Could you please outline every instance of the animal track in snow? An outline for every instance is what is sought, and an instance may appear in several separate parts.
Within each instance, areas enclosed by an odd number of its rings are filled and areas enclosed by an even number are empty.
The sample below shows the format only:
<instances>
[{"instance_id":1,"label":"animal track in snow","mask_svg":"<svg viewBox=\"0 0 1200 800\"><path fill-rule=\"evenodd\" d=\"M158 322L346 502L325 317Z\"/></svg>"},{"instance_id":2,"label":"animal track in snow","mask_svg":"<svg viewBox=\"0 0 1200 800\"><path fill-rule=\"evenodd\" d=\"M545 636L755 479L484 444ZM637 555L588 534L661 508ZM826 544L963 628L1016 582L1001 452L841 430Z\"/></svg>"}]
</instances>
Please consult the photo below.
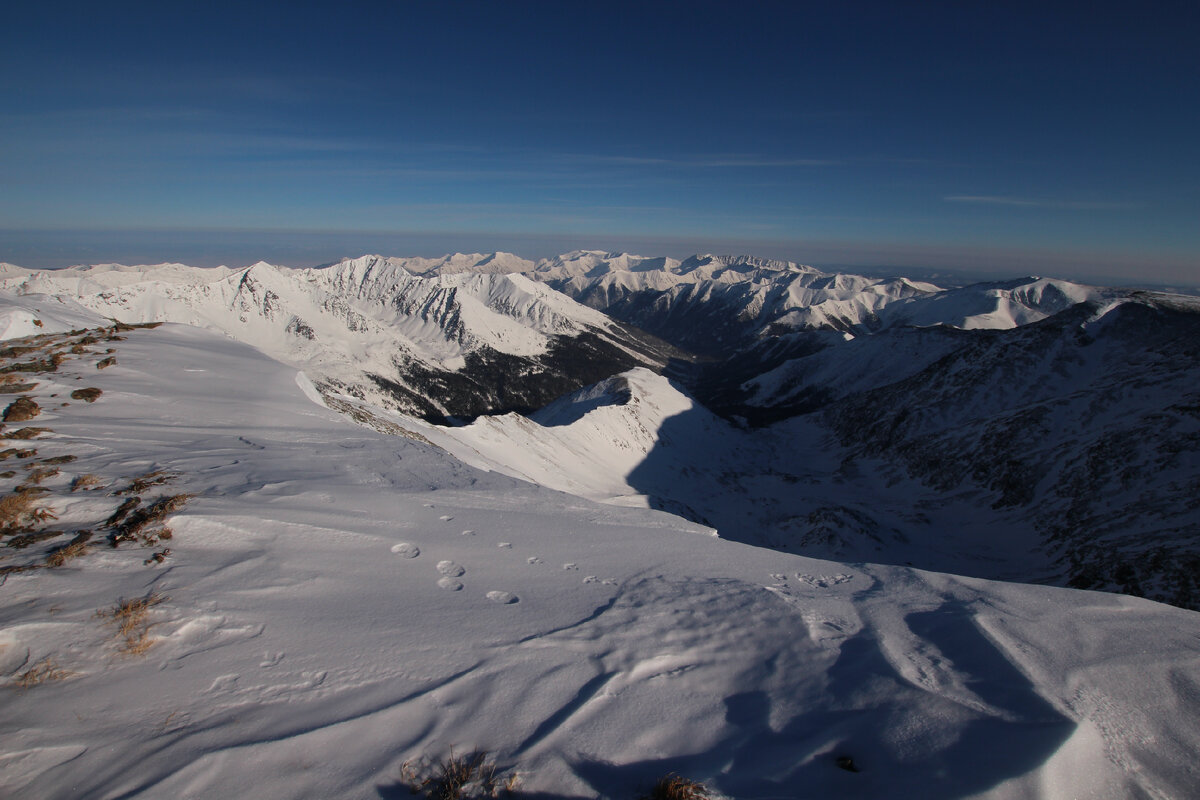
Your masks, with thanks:
<instances>
[{"instance_id":1,"label":"animal track in snow","mask_svg":"<svg viewBox=\"0 0 1200 800\"><path fill-rule=\"evenodd\" d=\"M206 693L210 694L227 693L233 692L237 687L240 676L236 674L227 674L218 677L213 681Z\"/></svg>"},{"instance_id":2,"label":"animal track in snow","mask_svg":"<svg viewBox=\"0 0 1200 800\"><path fill-rule=\"evenodd\" d=\"M454 517L450 515L443 515L438 518L443 521L451 521Z\"/></svg>"},{"instance_id":3,"label":"animal track in snow","mask_svg":"<svg viewBox=\"0 0 1200 800\"><path fill-rule=\"evenodd\" d=\"M519 602L519 597L508 592L498 591L489 591L486 595L487 599L498 604L514 604Z\"/></svg>"},{"instance_id":4,"label":"animal track in snow","mask_svg":"<svg viewBox=\"0 0 1200 800\"><path fill-rule=\"evenodd\" d=\"M443 576L437 582L437 584L440 588L451 591L461 591L464 587L463 583L451 577Z\"/></svg>"},{"instance_id":5,"label":"animal track in snow","mask_svg":"<svg viewBox=\"0 0 1200 800\"><path fill-rule=\"evenodd\" d=\"M505 549L511 549L512 545L510 542L499 542L497 545L498 548Z\"/></svg>"},{"instance_id":6,"label":"animal track in snow","mask_svg":"<svg viewBox=\"0 0 1200 800\"><path fill-rule=\"evenodd\" d=\"M264 660L259 664L260 668L268 668L273 667L279 664L285 656L284 652L280 651L275 653L264 653Z\"/></svg>"},{"instance_id":7,"label":"animal track in snow","mask_svg":"<svg viewBox=\"0 0 1200 800\"><path fill-rule=\"evenodd\" d=\"M578 566L574 563L565 563L562 565L562 569L568 571L578 571Z\"/></svg>"},{"instance_id":8,"label":"animal track in snow","mask_svg":"<svg viewBox=\"0 0 1200 800\"><path fill-rule=\"evenodd\" d=\"M531 565L537 565L544 564L544 560L541 558L536 556L532 556L527 559L527 563Z\"/></svg>"},{"instance_id":9,"label":"animal track in snow","mask_svg":"<svg viewBox=\"0 0 1200 800\"><path fill-rule=\"evenodd\" d=\"M461 535L466 536L473 536L475 535L475 531L471 530L467 529L469 530L463 530L461 534Z\"/></svg>"},{"instance_id":10,"label":"animal track in snow","mask_svg":"<svg viewBox=\"0 0 1200 800\"><path fill-rule=\"evenodd\" d=\"M417 558L420 554L420 549L414 544L406 542L402 542L390 547L392 552L404 558Z\"/></svg>"},{"instance_id":11,"label":"animal track in snow","mask_svg":"<svg viewBox=\"0 0 1200 800\"><path fill-rule=\"evenodd\" d=\"M450 560L443 560L438 563L437 568L438 572L444 576L453 578L462 576L465 572L465 568Z\"/></svg>"}]
</instances>

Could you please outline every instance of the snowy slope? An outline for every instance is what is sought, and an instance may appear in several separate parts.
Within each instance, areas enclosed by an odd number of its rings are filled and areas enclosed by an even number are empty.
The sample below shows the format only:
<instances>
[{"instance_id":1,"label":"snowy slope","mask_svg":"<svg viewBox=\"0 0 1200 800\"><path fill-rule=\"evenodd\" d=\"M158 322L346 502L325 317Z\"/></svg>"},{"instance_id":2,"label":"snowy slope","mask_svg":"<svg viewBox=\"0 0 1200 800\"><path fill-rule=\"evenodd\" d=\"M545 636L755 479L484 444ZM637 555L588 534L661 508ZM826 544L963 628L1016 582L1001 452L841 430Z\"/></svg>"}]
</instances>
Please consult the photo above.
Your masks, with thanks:
<instances>
[{"instance_id":1,"label":"snowy slope","mask_svg":"<svg viewBox=\"0 0 1200 800\"><path fill-rule=\"evenodd\" d=\"M720 491L715 474L702 467L713 449L722 449L729 464L738 463L742 436L727 423L702 408L667 379L640 367L561 399L527 417L515 414L482 417L464 427L444 428L420 426L419 433L468 463L591 499L621 505L664 505L668 497L684 503L683 497L695 491L711 494ZM629 479L653 451L670 450L671 464L653 485L630 486ZM664 430L670 420L686 419L687 430ZM696 518L700 514L691 508L688 516Z\"/></svg>"},{"instance_id":2,"label":"snowy slope","mask_svg":"<svg viewBox=\"0 0 1200 800\"><path fill-rule=\"evenodd\" d=\"M714 539L706 531L657 512L598 505L470 467L415 440L372 432L311 402L304 377L247 346L196 328L168 325L109 342L119 363L96 371L97 353L72 354L30 394L44 406L33 461L76 455L44 483L54 531L96 530L123 498L112 493L153 468L179 473L170 484L145 491L194 495L168 521L175 534L163 564L143 565L150 549L100 546L58 568L8 574L0 588L0 670L10 684L50 658L64 674L25 689L8 688L0 728L0 788L11 798L189 797L344 798L408 797L404 766L480 747L518 775L517 796L632 797L668 771L687 775L730 797L1185 797L1196 786L1198 614L1129 597L956 578L912 569L825 562ZM120 635L95 612L147 595L161 600L148 611L150 648L140 655L119 654ZM1 565L36 563L62 536L6 553ZM54 404L78 385L104 390L94 403ZM69 481L93 473L104 488L70 493Z\"/></svg>"}]
</instances>

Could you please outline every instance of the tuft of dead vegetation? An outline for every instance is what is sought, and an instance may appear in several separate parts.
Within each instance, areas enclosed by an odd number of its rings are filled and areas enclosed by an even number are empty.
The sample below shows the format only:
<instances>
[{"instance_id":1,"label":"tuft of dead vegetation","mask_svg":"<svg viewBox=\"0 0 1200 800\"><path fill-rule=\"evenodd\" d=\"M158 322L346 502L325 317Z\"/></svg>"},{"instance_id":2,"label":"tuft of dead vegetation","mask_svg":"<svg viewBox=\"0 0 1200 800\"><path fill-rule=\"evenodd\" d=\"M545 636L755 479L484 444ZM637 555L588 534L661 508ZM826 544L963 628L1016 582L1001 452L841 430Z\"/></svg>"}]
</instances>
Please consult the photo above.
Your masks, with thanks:
<instances>
[{"instance_id":1,"label":"tuft of dead vegetation","mask_svg":"<svg viewBox=\"0 0 1200 800\"><path fill-rule=\"evenodd\" d=\"M114 333L125 332L130 332L140 329L154 329L159 327L164 323L160 322L124 323L114 318L111 318L114 324L110 330Z\"/></svg>"},{"instance_id":2,"label":"tuft of dead vegetation","mask_svg":"<svg viewBox=\"0 0 1200 800\"><path fill-rule=\"evenodd\" d=\"M48 491L40 487L27 487L23 486L0 499L0 535L10 535L30 531L40 527L45 521L58 518L46 507L38 505L39 498Z\"/></svg>"},{"instance_id":3,"label":"tuft of dead vegetation","mask_svg":"<svg viewBox=\"0 0 1200 800\"><path fill-rule=\"evenodd\" d=\"M45 565L39 564L24 564L22 565L9 565L0 567L0 586L6 580L8 575L13 574L27 572L40 569Z\"/></svg>"},{"instance_id":4,"label":"tuft of dead vegetation","mask_svg":"<svg viewBox=\"0 0 1200 800\"><path fill-rule=\"evenodd\" d=\"M116 625L117 635L121 641L118 648L119 652L129 655L142 655L152 647L155 641L149 637L150 622L148 618L150 609L162 603L167 599L155 591L145 596L126 600L122 599L112 609L98 611L96 615Z\"/></svg>"},{"instance_id":5,"label":"tuft of dead vegetation","mask_svg":"<svg viewBox=\"0 0 1200 800\"><path fill-rule=\"evenodd\" d=\"M111 355L98 361L95 367L99 370L102 370L106 368L117 364L117 359Z\"/></svg>"},{"instance_id":6,"label":"tuft of dead vegetation","mask_svg":"<svg viewBox=\"0 0 1200 800\"><path fill-rule=\"evenodd\" d=\"M412 794L422 794L432 800L461 800L465 798L496 798L504 794L513 794L519 780L516 772L504 774L489 760L487 751L477 751L458 757L451 748L449 756L442 760L430 762L423 759L417 762L405 762L401 768L401 782L408 786Z\"/></svg>"},{"instance_id":7,"label":"tuft of dead vegetation","mask_svg":"<svg viewBox=\"0 0 1200 800\"><path fill-rule=\"evenodd\" d=\"M98 475L91 473L88 473L76 476L71 484L70 491L93 490L103 488L103 479Z\"/></svg>"},{"instance_id":8,"label":"tuft of dead vegetation","mask_svg":"<svg viewBox=\"0 0 1200 800\"><path fill-rule=\"evenodd\" d=\"M57 537L61 535L61 531L47 530L37 531L17 534L13 536L6 542L6 546L15 549L23 549L44 540Z\"/></svg>"},{"instance_id":9,"label":"tuft of dead vegetation","mask_svg":"<svg viewBox=\"0 0 1200 800\"><path fill-rule=\"evenodd\" d=\"M130 497L125 500L103 524L107 527L111 527L119 525L131 511L141 504L141 497Z\"/></svg>"},{"instance_id":10,"label":"tuft of dead vegetation","mask_svg":"<svg viewBox=\"0 0 1200 800\"><path fill-rule=\"evenodd\" d=\"M46 555L45 562L46 566L53 568L61 567L67 562L85 554L89 548L89 542L93 535L90 530L79 530L68 544L54 548Z\"/></svg>"},{"instance_id":11,"label":"tuft of dead vegetation","mask_svg":"<svg viewBox=\"0 0 1200 800\"><path fill-rule=\"evenodd\" d=\"M16 440L26 440L34 438L43 433L50 432L50 428L34 427L24 427L17 430L5 433L2 438Z\"/></svg>"},{"instance_id":12,"label":"tuft of dead vegetation","mask_svg":"<svg viewBox=\"0 0 1200 800\"><path fill-rule=\"evenodd\" d=\"M0 367L0 373L26 372L39 373L56 372L66 358L60 353L52 353L49 358L27 362L19 362ZM22 349L20 348L8 348L12 349Z\"/></svg>"},{"instance_id":13,"label":"tuft of dead vegetation","mask_svg":"<svg viewBox=\"0 0 1200 800\"><path fill-rule=\"evenodd\" d=\"M27 421L39 415L41 411L40 406L29 397L23 396L13 401L3 412L3 421L6 423Z\"/></svg>"},{"instance_id":14,"label":"tuft of dead vegetation","mask_svg":"<svg viewBox=\"0 0 1200 800\"><path fill-rule=\"evenodd\" d=\"M173 535L171 529L162 525L162 521L168 516L180 510L193 495L187 494L180 494L159 498L150 505L127 513L119 522L112 525L114 529L109 538L110 543L114 548L127 541L135 541L142 546L151 547L158 545L160 541L172 539ZM128 499L122 506L130 505ZM139 500L137 497L129 500Z\"/></svg>"},{"instance_id":15,"label":"tuft of dead vegetation","mask_svg":"<svg viewBox=\"0 0 1200 800\"><path fill-rule=\"evenodd\" d=\"M70 395L71 399L81 400L90 403L94 402L102 393L101 389L92 387L72 391Z\"/></svg>"},{"instance_id":16,"label":"tuft of dead vegetation","mask_svg":"<svg viewBox=\"0 0 1200 800\"><path fill-rule=\"evenodd\" d=\"M20 357L29 353L40 352L42 346L36 345L12 345L6 347L0 348L0 358L10 359ZM9 380L17 380L16 376L12 376Z\"/></svg>"},{"instance_id":17,"label":"tuft of dead vegetation","mask_svg":"<svg viewBox=\"0 0 1200 800\"><path fill-rule=\"evenodd\" d=\"M30 464L25 467L30 470L26 477L26 483L16 489L29 488L38 485L50 478L59 475L61 471L56 467L40 467Z\"/></svg>"},{"instance_id":18,"label":"tuft of dead vegetation","mask_svg":"<svg viewBox=\"0 0 1200 800\"><path fill-rule=\"evenodd\" d=\"M160 564L164 562L166 558L170 556L171 552L170 548L165 548L162 550L154 553L148 558L143 561L144 565L148 566L152 564Z\"/></svg>"},{"instance_id":19,"label":"tuft of dead vegetation","mask_svg":"<svg viewBox=\"0 0 1200 800\"><path fill-rule=\"evenodd\" d=\"M25 690L44 683L64 680L74 674L61 668L53 658L48 656L24 672L17 676L15 685L19 688Z\"/></svg>"},{"instance_id":20,"label":"tuft of dead vegetation","mask_svg":"<svg viewBox=\"0 0 1200 800\"><path fill-rule=\"evenodd\" d=\"M166 484L179 477L179 473L166 470L155 470L131 479L129 486L115 492L118 496L140 494L150 488Z\"/></svg>"},{"instance_id":21,"label":"tuft of dead vegetation","mask_svg":"<svg viewBox=\"0 0 1200 800\"><path fill-rule=\"evenodd\" d=\"M16 394L30 392L38 386L38 382L31 382L19 383L10 381L0 386L0 393L7 394ZM13 375L4 375L5 378L13 378Z\"/></svg>"},{"instance_id":22,"label":"tuft of dead vegetation","mask_svg":"<svg viewBox=\"0 0 1200 800\"><path fill-rule=\"evenodd\" d=\"M648 793L641 796L638 800L705 800L710 797L710 792L702 783L671 773L658 780Z\"/></svg>"},{"instance_id":23,"label":"tuft of dead vegetation","mask_svg":"<svg viewBox=\"0 0 1200 800\"><path fill-rule=\"evenodd\" d=\"M46 465L59 465L71 463L77 460L77 456L69 454L66 455L58 456L42 459L40 463Z\"/></svg>"}]
</instances>

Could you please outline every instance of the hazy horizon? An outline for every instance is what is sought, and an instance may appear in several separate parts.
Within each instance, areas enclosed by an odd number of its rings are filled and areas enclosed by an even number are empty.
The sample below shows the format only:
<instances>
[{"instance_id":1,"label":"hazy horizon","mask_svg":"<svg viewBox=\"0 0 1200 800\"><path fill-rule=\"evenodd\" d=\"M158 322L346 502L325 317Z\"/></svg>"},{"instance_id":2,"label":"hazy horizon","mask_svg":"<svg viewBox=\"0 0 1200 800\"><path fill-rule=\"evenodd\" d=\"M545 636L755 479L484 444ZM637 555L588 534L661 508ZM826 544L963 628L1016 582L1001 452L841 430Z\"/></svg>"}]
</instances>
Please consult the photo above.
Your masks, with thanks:
<instances>
[{"instance_id":1,"label":"hazy horizon","mask_svg":"<svg viewBox=\"0 0 1200 800\"><path fill-rule=\"evenodd\" d=\"M0 261L32 269L53 269L84 264L116 263L133 266L172 262L201 267L243 267L261 261L288 267L313 267L367 254L400 257L438 257L453 253L511 252L533 261L580 249L679 258L697 254L746 255L790 261L826 270L877 275L893 274L927 278L942 276L961 283L1039 275L1102 285L1168 288L1195 293L1200 291L1200 280L1187 265L1161 263L1149 272L1133 260L1110 254L1091 256L1068 253L1031 253L1017 251L825 242L802 243L662 237L546 236L518 234L294 231L198 230L166 231L14 231L0 229Z\"/></svg>"}]
</instances>

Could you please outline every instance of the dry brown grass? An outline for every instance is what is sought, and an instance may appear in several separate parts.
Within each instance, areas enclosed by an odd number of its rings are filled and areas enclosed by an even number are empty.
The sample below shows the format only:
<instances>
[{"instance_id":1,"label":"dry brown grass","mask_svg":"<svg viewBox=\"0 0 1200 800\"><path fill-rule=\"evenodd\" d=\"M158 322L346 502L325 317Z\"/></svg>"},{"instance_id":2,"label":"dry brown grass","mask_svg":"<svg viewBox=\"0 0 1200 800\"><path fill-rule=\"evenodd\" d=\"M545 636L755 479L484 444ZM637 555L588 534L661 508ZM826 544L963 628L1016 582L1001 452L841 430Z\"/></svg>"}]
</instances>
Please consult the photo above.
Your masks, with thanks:
<instances>
[{"instance_id":1,"label":"dry brown grass","mask_svg":"<svg viewBox=\"0 0 1200 800\"><path fill-rule=\"evenodd\" d=\"M702 783L671 773L659 779L648 793L642 796L639 800L705 800L710 797L709 790Z\"/></svg>"},{"instance_id":2,"label":"dry brown grass","mask_svg":"<svg viewBox=\"0 0 1200 800\"><path fill-rule=\"evenodd\" d=\"M171 529L161 525L162 521L168 516L180 510L193 495L187 494L180 494L159 498L150 505L127 513L122 522L111 526L115 529L108 539L114 548L127 541L136 541L143 546L155 546L162 540L170 540L173 536ZM121 507L129 505L128 499ZM139 498L129 498L134 501Z\"/></svg>"},{"instance_id":3,"label":"dry brown grass","mask_svg":"<svg viewBox=\"0 0 1200 800\"><path fill-rule=\"evenodd\" d=\"M14 394L28 392L33 390L38 386L37 382L16 383L10 380L0 386L0 393L7 394ZM11 374L1 376L5 378L16 378L16 376Z\"/></svg>"},{"instance_id":4,"label":"dry brown grass","mask_svg":"<svg viewBox=\"0 0 1200 800\"><path fill-rule=\"evenodd\" d=\"M6 347L0 348L0 358L16 358L34 352L41 352L41 345L12 345ZM17 380L16 376L12 376L11 380Z\"/></svg>"},{"instance_id":5,"label":"dry brown grass","mask_svg":"<svg viewBox=\"0 0 1200 800\"><path fill-rule=\"evenodd\" d=\"M39 415L41 411L40 406L28 396L23 396L18 398L8 405L3 413L3 421L6 423L27 421Z\"/></svg>"},{"instance_id":6,"label":"dry brown grass","mask_svg":"<svg viewBox=\"0 0 1200 800\"><path fill-rule=\"evenodd\" d=\"M97 369L101 370L117 364L117 360L114 356L109 356L97 362L96 367Z\"/></svg>"},{"instance_id":7,"label":"dry brown grass","mask_svg":"<svg viewBox=\"0 0 1200 800\"><path fill-rule=\"evenodd\" d=\"M98 611L97 615L115 625L121 642L118 648L119 652L129 655L142 655L152 647L155 640L149 637L149 629L151 625L148 619L150 609L168 599L156 592L152 592L146 596L120 601L112 609Z\"/></svg>"},{"instance_id":8,"label":"dry brown grass","mask_svg":"<svg viewBox=\"0 0 1200 800\"><path fill-rule=\"evenodd\" d=\"M43 568L44 564L25 564L21 565L9 565L0 567L0 586L6 580L8 575L13 574L37 570Z\"/></svg>"},{"instance_id":9,"label":"dry brown grass","mask_svg":"<svg viewBox=\"0 0 1200 800\"><path fill-rule=\"evenodd\" d=\"M45 559L45 564L49 567L54 568L61 567L67 562L85 554L89 548L88 542L93 536L92 532L87 530L79 530L69 543L53 549L48 553Z\"/></svg>"},{"instance_id":10,"label":"dry brown grass","mask_svg":"<svg viewBox=\"0 0 1200 800\"><path fill-rule=\"evenodd\" d=\"M70 491L93 490L103 488L104 481L100 476L90 473L79 475L72 481Z\"/></svg>"},{"instance_id":11,"label":"dry brown grass","mask_svg":"<svg viewBox=\"0 0 1200 800\"><path fill-rule=\"evenodd\" d=\"M58 518L46 507L38 507L38 498L48 490L38 487L20 487L12 493L0 498L0 535L9 535L34 529L47 520Z\"/></svg>"},{"instance_id":12,"label":"dry brown grass","mask_svg":"<svg viewBox=\"0 0 1200 800\"><path fill-rule=\"evenodd\" d=\"M161 551L153 553L150 557L144 560L144 565L148 566L152 564L161 564L171 555L171 551L169 548L165 548Z\"/></svg>"},{"instance_id":13,"label":"dry brown grass","mask_svg":"<svg viewBox=\"0 0 1200 800\"><path fill-rule=\"evenodd\" d=\"M40 463L46 465L59 465L71 463L77 460L77 456L68 454L66 455L58 456L42 459Z\"/></svg>"},{"instance_id":14,"label":"dry brown grass","mask_svg":"<svg viewBox=\"0 0 1200 800\"><path fill-rule=\"evenodd\" d=\"M131 480L130 485L115 492L116 495L137 495L152 487L166 484L178 477L179 473L166 470L154 470Z\"/></svg>"},{"instance_id":15,"label":"dry brown grass","mask_svg":"<svg viewBox=\"0 0 1200 800\"><path fill-rule=\"evenodd\" d=\"M105 527L111 527L119 525L131 511L141 504L141 497L130 497L124 501L104 523Z\"/></svg>"},{"instance_id":16,"label":"dry brown grass","mask_svg":"<svg viewBox=\"0 0 1200 800\"><path fill-rule=\"evenodd\" d=\"M43 683L63 680L74 674L61 668L53 658L48 656L26 671L17 676L16 686L24 690Z\"/></svg>"},{"instance_id":17,"label":"dry brown grass","mask_svg":"<svg viewBox=\"0 0 1200 800\"><path fill-rule=\"evenodd\" d=\"M71 399L82 400L89 403L94 402L102 393L102 389L91 387L72 391L70 395Z\"/></svg>"},{"instance_id":18,"label":"dry brown grass","mask_svg":"<svg viewBox=\"0 0 1200 800\"><path fill-rule=\"evenodd\" d=\"M498 798L502 793L512 794L516 787L518 780L516 773L500 774L495 763L488 761L488 752L478 751L462 756L456 756L451 748L450 754L446 759L430 763L423 759L418 762L405 762L401 768L401 781L408 786L412 794L423 794L433 800L461 800L465 798Z\"/></svg>"},{"instance_id":19,"label":"dry brown grass","mask_svg":"<svg viewBox=\"0 0 1200 800\"><path fill-rule=\"evenodd\" d=\"M62 535L61 531L44 530L17 534L13 536L6 542L6 546L15 549L23 549L44 540L56 537Z\"/></svg>"},{"instance_id":20,"label":"dry brown grass","mask_svg":"<svg viewBox=\"0 0 1200 800\"><path fill-rule=\"evenodd\" d=\"M34 427L23 427L23 428L3 434L3 438L17 440L26 440L34 438L43 433L50 432L50 428Z\"/></svg>"},{"instance_id":21,"label":"dry brown grass","mask_svg":"<svg viewBox=\"0 0 1200 800\"><path fill-rule=\"evenodd\" d=\"M61 353L52 353L47 359L9 364L0 368L0 373L26 372L37 373L55 372L65 359ZM11 350L22 349L24 348L9 348Z\"/></svg>"},{"instance_id":22,"label":"dry brown grass","mask_svg":"<svg viewBox=\"0 0 1200 800\"><path fill-rule=\"evenodd\" d=\"M38 485L49 478L54 477L60 474L61 470L56 467L42 467L34 465L27 465L29 471L26 477L27 484L17 487L18 490Z\"/></svg>"}]
</instances>

